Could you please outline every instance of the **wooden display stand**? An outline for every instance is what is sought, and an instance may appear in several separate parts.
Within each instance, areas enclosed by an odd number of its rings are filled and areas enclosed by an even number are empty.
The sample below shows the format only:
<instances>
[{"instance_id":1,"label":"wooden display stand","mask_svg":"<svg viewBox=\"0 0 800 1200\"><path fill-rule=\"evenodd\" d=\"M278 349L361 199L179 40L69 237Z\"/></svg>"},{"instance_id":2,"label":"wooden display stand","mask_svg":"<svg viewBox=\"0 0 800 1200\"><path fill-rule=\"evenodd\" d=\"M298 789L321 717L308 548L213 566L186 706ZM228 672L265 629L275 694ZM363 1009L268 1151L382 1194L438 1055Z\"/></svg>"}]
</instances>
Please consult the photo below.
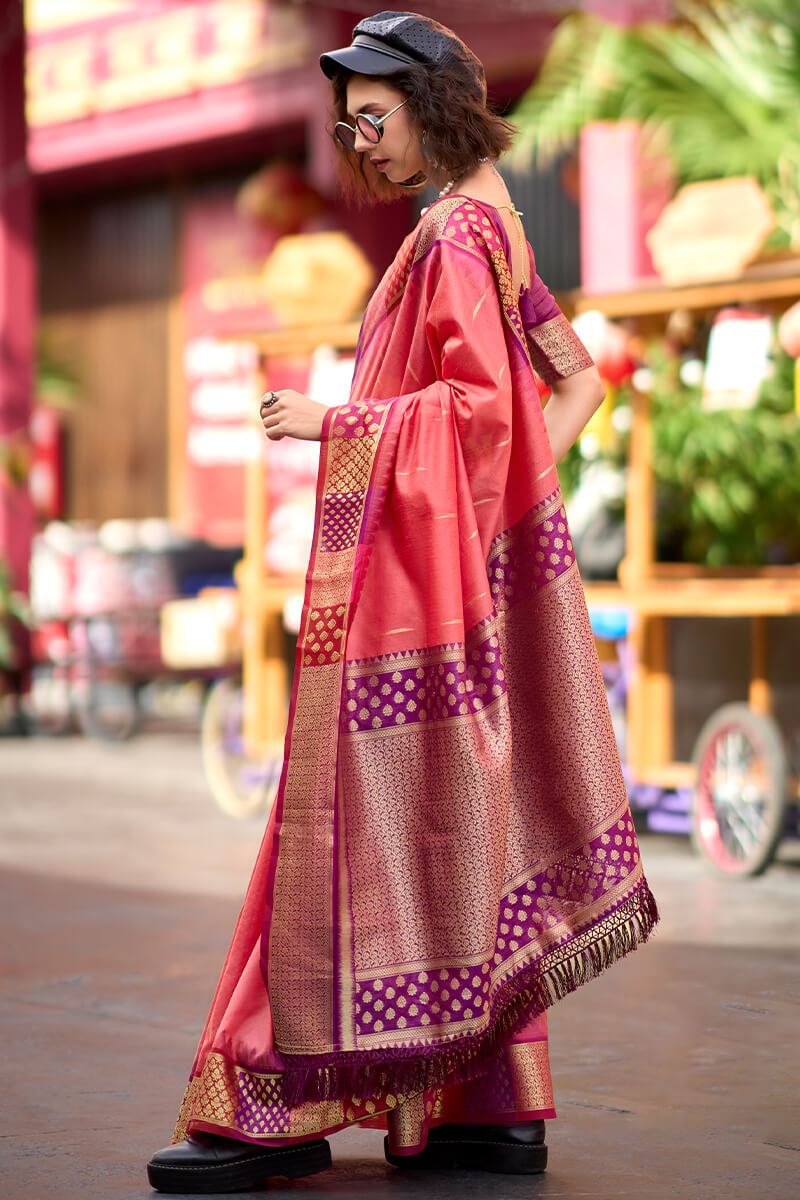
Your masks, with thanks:
<instances>
[{"instance_id":1,"label":"wooden display stand","mask_svg":"<svg viewBox=\"0 0 800 1200\"><path fill-rule=\"evenodd\" d=\"M626 512L626 553L619 571L620 584L588 584L585 590L589 607L623 607L633 614L632 648L634 660L628 696L628 760L636 781L666 787L689 786L695 778L692 764L673 761L673 686L668 653L668 622L671 617L749 617L751 625L749 704L754 711L770 715L774 703L768 677L768 617L800 614L800 566L714 569L688 564L657 563L655 555L655 490L650 460L651 434L648 396L637 392L634 396ZM588 296L576 292L562 299L566 311L576 314L595 309L610 318L633 317L652 329L678 308L710 312L730 303L754 303L780 312L800 296L800 260L792 259L750 268L739 280L675 288L651 286L629 292Z\"/></svg>"}]
</instances>

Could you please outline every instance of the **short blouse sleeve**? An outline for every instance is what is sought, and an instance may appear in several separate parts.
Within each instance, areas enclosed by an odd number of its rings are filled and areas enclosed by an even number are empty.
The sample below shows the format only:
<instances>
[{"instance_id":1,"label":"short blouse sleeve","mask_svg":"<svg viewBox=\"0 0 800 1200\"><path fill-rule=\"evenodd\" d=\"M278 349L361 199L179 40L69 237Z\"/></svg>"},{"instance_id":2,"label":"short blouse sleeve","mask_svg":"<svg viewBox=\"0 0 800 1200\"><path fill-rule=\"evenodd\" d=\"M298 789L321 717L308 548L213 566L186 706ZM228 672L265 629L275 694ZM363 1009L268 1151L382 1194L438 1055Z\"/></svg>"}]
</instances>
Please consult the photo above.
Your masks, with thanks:
<instances>
[{"instance_id":1,"label":"short blouse sleeve","mask_svg":"<svg viewBox=\"0 0 800 1200\"><path fill-rule=\"evenodd\" d=\"M557 381L594 365L592 358L547 288L536 272L532 254L533 279L530 288L520 296L520 311L533 367L536 372L549 387Z\"/></svg>"}]
</instances>

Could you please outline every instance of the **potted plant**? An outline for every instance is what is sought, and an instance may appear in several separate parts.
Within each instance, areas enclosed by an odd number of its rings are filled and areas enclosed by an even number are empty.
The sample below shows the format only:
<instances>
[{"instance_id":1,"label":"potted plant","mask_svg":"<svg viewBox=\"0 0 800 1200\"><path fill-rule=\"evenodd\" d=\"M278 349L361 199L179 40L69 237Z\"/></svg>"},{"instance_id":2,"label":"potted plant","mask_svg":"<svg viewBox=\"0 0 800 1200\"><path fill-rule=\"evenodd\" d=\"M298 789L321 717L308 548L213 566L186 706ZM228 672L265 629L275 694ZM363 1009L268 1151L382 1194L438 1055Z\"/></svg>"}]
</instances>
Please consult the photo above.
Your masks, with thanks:
<instances>
[{"instance_id":1,"label":"potted plant","mask_svg":"<svg viewBox=\"0 0 800 1200\"><path fill-rule=\"evenodd\" d=\"M795 467L800 458L800 418L794 408L794 359L776 347L772 373L761 386L757 404L750 408L709 411L703 407L699 371L684 371L685 359L665 337L649 341L642 356L646 382L636 379L649 392L652 429L652 465L656 488L656 527L658 560L692 562L709 566L782 564L800 561L800 528L795 517L800 508L800 476ZM611 440L600 448L595 441L574 446L558 470L568 501L583 487L597 491L597 462L621 477L627 457L631 385L624 384L616 391ZM611 522L624 522L623 489L603 505ZM696 358L691 366L702 368Z\"/></svg>"}]
</instances>

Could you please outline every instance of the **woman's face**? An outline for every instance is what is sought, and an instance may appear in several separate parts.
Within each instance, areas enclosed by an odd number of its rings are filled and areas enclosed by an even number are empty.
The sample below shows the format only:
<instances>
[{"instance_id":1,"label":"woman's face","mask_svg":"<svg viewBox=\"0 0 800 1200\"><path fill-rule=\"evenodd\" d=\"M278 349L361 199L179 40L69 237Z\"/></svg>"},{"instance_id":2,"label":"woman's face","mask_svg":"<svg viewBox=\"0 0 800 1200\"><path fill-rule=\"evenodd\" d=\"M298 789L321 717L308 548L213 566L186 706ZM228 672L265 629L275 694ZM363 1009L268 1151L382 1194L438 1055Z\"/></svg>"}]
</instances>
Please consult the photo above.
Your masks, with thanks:
<instances>
[{"instance_id":1,"label":"woman's face","mask_svg":"<svg viewBox=\"0 0 800 1200\"><path fill-rule=\"evenodd\" d=\"M391 115L383 126L383 135L377 144L369 141L357 130L354 150L367 156L374 167L392 183L404 182L420 172L429 173L429 167L422 153L420 139L410 124L407 108L403 107ZM348 124L355 124L355 116L361 112L376 117L385 116L405 100L405 95L383 81L360 75L352 75L348 81L346 90L348 114L346 118Z\"/></svg>"}]
</instances>

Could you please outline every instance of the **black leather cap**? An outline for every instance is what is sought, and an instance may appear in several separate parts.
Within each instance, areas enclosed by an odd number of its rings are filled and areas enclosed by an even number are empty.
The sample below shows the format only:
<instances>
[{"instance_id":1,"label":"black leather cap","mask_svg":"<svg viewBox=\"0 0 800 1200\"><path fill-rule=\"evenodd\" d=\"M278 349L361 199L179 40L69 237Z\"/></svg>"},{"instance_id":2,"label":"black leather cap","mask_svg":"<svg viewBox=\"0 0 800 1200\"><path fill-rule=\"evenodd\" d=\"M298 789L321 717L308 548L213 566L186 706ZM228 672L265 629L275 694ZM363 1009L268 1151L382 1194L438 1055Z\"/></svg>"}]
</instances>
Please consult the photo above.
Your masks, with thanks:
<instances>
[{"instance_id":1,"label":"black leather cap","mask_svg":"<svg viewBox=\"0 0 800 1200\"><path fill-rule=\"evenodd\" d=\"M320 59L321 70L331 79L341 66L354 73L369 75L388 75L404 70L408 65L453 66L463 63L466 47L452 32L427 18L414 13L385 11L363 19L354 27L352 45L322 55Z\"/></svg>"}]
</instances>

